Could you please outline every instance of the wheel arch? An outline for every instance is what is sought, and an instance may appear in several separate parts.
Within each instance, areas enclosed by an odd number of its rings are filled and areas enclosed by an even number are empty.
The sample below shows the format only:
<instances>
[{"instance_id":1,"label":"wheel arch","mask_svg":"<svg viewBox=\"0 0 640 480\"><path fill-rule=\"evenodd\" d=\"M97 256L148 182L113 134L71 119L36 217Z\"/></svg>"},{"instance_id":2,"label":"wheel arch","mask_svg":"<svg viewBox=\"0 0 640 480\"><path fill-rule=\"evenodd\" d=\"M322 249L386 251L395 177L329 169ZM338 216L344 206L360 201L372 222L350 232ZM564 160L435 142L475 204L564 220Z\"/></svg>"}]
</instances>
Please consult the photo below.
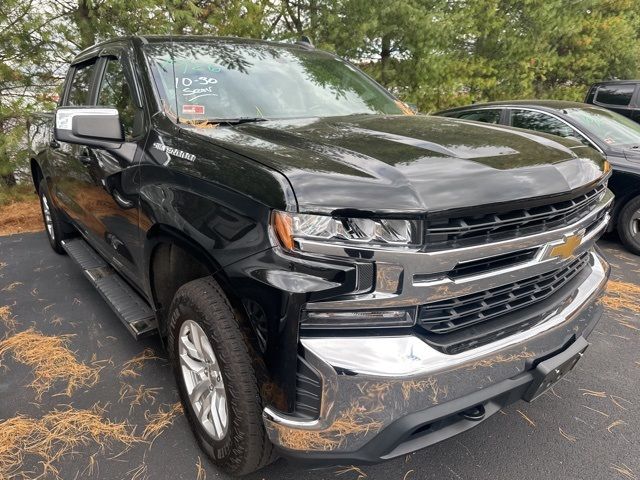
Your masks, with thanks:
<instances>
[{"instance_id":1,"label":"wheel arch","mask_svg":"<svg viewBox=\"0 0 640 480\"><path fill-rule=\"evenodd\" d=\"M614 173L609 182L609 188L615 193L615 200L612 212L612 225L617 226L618 219L621 211L628 202L639 195L640 195L640 174L633 172L614 170Z\"/></svg>"},{"instance_id":2,"label":"wheel arch","mask_svg":"<svg viewBox=\"0 0 640 480\"><path fill-rule=\"evenodd\" d=\"M30 158L30 166L31 174L36 193L38 192L40 183L44 175L42 168L39 163L35 158Z\"/></svg>"},{"instance_id":3,"label":"wheel arch","mask_svg":"<svg viewBox=\"0 0 640 480\"><path fill-rule=\"evenodd\" d=\"M145 262L147 273L147 286L151 301L155 310L159 324L159 330L162 337L166 337L167 317L169 308L174 295L181 286L191 281L211 275L218 283L234 308L244 313L241 301L234 293L226 276L221 266L211 254L194 240L170 225L162 224L156 224L148 231L145 246Z\"/></svg>"}]
</instances>

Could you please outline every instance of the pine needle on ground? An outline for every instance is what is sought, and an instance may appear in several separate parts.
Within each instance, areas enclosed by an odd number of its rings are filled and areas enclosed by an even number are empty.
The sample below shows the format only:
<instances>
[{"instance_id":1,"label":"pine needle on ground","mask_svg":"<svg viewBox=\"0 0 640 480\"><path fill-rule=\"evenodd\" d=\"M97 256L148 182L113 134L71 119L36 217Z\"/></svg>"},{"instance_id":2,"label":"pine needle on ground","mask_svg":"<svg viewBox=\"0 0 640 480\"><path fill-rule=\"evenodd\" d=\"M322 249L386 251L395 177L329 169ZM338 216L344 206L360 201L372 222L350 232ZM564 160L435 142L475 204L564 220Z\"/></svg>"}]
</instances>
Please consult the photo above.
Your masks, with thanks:
<instances>
[{"instance_id":1,"label":"pine needle on ground","mask_svg":"<svg viewBox=\"0 0 640 480\"><path fill-rule=\"evenodd\" d=\"M353 465L349 465L351 466L336 471L334 472L337 477L346 473L352 473L357 474L357 479L355 480L361 480L366 478L369 476L361 469Z\"/></svg>"},{"instance_id":2,"label":"pine needle on ground","mask_svg":"<svg viewBox=\"0 0 640 480\"><path fill-rule=\"evenodd\" d=\"M119 402L121 403L125 400L129 400L130 408L129 412L132 413L134 407L142 405L144 403L155 404L156 397L158 393L162 388L160 387L150 388L140 384L137 388L125 383L121 383Z\"/></svg>"},{"instance_id":3,"label":"pine needle on ground","mask_svg":"<svg viewBox=\"0 0 640 480\"><path fill-rule=\"evenodd\" d=\"M21 282L13 282L9 284L2 288L2 291L6 291L9 292L15 290L16 287L23 285L23 283Z\"/></svg>"},{"instance_id":4,"label":"pine needle on ground","mask_svg":"<svg viewBox=\"0 0 640 480\"><path fill-rule=\"evenodd\" d=\"M123 364L120 374L119 373L120 377L137 377L140 375L139 371L143 366L146 361L153 360L160 360L161 357L156 356L154 351L148 347L144 351Z\"/></svg>"},{"instance_id":5,"label":"pine needle on ground","mask_svg":"<svg viewBox=\"0 0 640 480\"><path fill-rule=\"evenodd\" d=\"M527 416L526 414L519 410L516 410L529 425L533 428L537 427L536 426L536 423Z\"/></svg>"},{"instance_id":6,"label":"pine needle on ground","mask_svg":"<svg viewBox=\"0 0 640 480\"><path fill-rule=\"evenodd\" d=\"M91 366L78 362L74 354L68 347L70 335L52 336L46 336L32 328L25 331L6 336L0 343L0 362L6 353L11 352L15 361L33 367L34 380L29 386L35 389L38 401L44 392L48 391L57 381L66 381L67 385L64 394L71 396L74 390L81 386L92 386L97 383L101 367Z\"/></svg>"},{"instance_id":7,"label":"pine needle on ground","mask_svg":"<svg viewBox=\"0 0 640 480\"><path fill-rule=\"evenodd\" d=\"M6 305L4 306L0 306L0 322L9 330L14 330L17 325L15 318L12 314L10 306Z\"/></svg>"},{"instance_id":8,"label":"pine needle on ground","mask_svg":"<svg viewBox=\"0 0 640 480\"><path fill-rule=\"evenodd\" d=\"M196 465L196 471L197 477L196 475L196 480L206 480L206 472L202 464L202 462L200 456L198 456L198 459Z\"/></svg>"},{"instance_id":9,"label":"pine needle on ground","mask_svg":"<svg viewBox=\"0 0 640 480\"><path fill-rule=\"evenodd\" d=\"M603 304L607 307L615 311L628 310L636 313L640 313L640 286L633 283L610 280L607 285L606 294L602 299Z\"/></svg>"},{"instance_id":10,"label":"pine needle on ground","mask_svg":"<svg viewBox=\"0 0 640 480\"><path fill-rule=\"evenodd\" d=\"M18 201L0 207L0 236L9 235L19 233L40 231L45 230L38 198L34 196L33 200Z\"/></svg>"},{"instance_id":11,"label":"pine needle on ground","mask_svg":"<svg viewBox=\"0 0 640 480\"><path fill-rule=\"evenodd\" d=\"M575 443L577 439L576 438L575 436L567 433L560 427L559 428L559 433L566 439L570 442Z\"/></svg>"},{"instance_id":12,"label":"pine needle on ground","mask_svg":"<svg viewBox=\"0 0 640 480\"><path fill-rule=\"evenodd\" d=\"M172 405L170 405L168 410L165 411L162 406L158 410L155 414L149 411L145 412L145 418L148 422L142 435L142 438L153 441L163 432L165 428L173 424L175 417L183 412L182 406L178 401Z\"/></svg>"},{"instance_id":13,"label":"pine needle on ground","mask_svg":"<svg viewBox=\"0 0 640 480\"><path fill-rule=\"evenodd\" d=\"M637 476L634 473L628 466L623 463L621 465L613 464L611 464L611 468L619 474L619 475L628 480L637 480Z\"/></svg>"},{"instance_id":14,"label":"pine needle on ground","mask_svg":"<svg viewBox=\"0 0 640 480\"><path fill-rule=\"evenodd\" d=\"M117 445L129 448L135 443L144 441L134 435L132 427L125 422L117 423L104 418L104 410L97 405L90 409L78 410L70 407L64 410L55 410L38 419L20 415L0 422L0 479L11 478L22 470L25 460L36 460L43 470L42 476L48 478L59 476L55 465L62 457L77 452L77 447L96 445L102 450L110 449Z\"/></svg>"}]
</instances>

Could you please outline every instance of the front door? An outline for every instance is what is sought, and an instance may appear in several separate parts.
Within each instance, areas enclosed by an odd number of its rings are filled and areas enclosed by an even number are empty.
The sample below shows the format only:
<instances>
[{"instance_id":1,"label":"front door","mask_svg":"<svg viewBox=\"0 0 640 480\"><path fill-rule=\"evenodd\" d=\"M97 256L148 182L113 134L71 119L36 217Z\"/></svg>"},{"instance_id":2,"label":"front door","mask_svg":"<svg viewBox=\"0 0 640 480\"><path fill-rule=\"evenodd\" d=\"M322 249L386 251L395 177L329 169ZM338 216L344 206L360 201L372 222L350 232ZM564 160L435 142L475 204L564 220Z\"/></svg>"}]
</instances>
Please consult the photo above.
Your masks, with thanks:
<instances>
[{"instance_id":1,"label":"front door","mask_svg":"<svg viewBox=\"0 0 640 480\"><path fill-rule=\"evenodd\" d=\"M84 186L91 181L86 163L87 148L85 146L55 141L51 141L50 160L53 165L52 171L55 176L49 179L49 186L55 203L59 205L75 222L82 229L86 219L82 202ZM96 75L97 59L94 58L79 64L72 66L68 76L68 86L61 103L64 106L92 106L92 86Z\"/></svg>"},{"instance_id":2,"label":"front door","mask_svg":"<svg viewBox=\"0 0 640 480\"><path fill-rule=\"evenodd\" d=\"M114 107L118 110L124 135L125 141L118 149L102 149L82 147L79 153L80 162L86 170L86 175L82 177L85 181L81 188L80 200L83 212L83 224L87 238L94 247L110 260L113 265L132 282L140 287L141 271L139 250L140 246L140 232L138 226L138 215L139 159L144 146L145 133L144 122L144 113L139 100L134 100L131 87L132 81L127 65L116 56L103 56L98 60L94 92L94 105Z\"/></svg>"}]
</instances>

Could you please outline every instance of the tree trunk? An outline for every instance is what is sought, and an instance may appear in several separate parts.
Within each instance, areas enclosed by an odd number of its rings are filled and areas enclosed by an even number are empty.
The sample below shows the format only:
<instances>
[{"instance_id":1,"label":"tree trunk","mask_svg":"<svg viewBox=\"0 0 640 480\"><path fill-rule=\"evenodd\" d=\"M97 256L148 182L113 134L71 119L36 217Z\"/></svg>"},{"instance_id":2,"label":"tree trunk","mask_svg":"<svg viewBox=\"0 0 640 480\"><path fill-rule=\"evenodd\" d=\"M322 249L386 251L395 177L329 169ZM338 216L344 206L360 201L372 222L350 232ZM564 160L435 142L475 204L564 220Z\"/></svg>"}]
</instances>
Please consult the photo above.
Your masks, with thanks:
<instances>
[{"instance_id":1,"label":"tree trunk","mask_svg":"<svg viewBox=\"0 0 640 480\"><path fill-rule=\"evenodd\" d=\"M75 19L78 29L80 37L80 47L85 48L90 47L96 43L95 29L92 25L90 11L89 0L78 0L78 7L75 13Z\"/></svg>"},{"instance_id":2,"label":"tree trunk","mask_svg":"<svg viewBox=\"0 0 640 480\"><path fill-rule=\"evenodd\" d=\"M390 36L386 35L382 37L381 56L381 74L380 76L381 84L388 87L388 80L389 82L388 74L388 70L389 64L391 57L391 41Z\"/></svg>"}]
</instances>

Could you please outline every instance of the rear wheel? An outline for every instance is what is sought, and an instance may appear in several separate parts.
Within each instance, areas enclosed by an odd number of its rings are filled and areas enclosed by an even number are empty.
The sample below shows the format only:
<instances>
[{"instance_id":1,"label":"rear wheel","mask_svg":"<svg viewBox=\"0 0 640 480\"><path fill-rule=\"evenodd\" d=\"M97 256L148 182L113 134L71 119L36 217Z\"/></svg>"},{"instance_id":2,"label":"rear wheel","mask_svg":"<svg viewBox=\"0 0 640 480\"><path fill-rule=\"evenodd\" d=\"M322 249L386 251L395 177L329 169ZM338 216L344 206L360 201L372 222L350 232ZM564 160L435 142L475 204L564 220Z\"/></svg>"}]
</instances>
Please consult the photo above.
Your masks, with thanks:
<instances>
[{"instance_id":1,"label":"rear wheel","mask_svg":"<svg viewBox=\"0 0 640 480\"><path fill-rule=\"evenodd\" d=\"M255 372L237 317L219 286L211 277L191 281L179 289L174 298L170 310L168 347L182 402L191 427L201 447L217 466L229 473L237 475L247 474L273 461L273 448L267 437L262 418L262 406Z\"/></svg>"},{"instance_id":2,"label":"rear wheel","mask_svg":"<svg viewBox=\"0 0 640 480\"><path fill-rule=\"evenodd\" d=\"M622 242L628 250L640 256L640 194L630 200L625 204L620 212L618 219L618 224L617 229Z\"/></svg>"},{"instance_id":3,"label":"rear wheel","mask_svg":"<svg viewBox=\"0 0 640 480\"><path fill-rule=\"evenodd\" d=\"M55 208L52 203L45 180L43 178L39 185L39 193L41 209L46 233L51 246L56 253L65 254L61 244L62 241L73 236L73 227L62 219L60 214Z\"/></svg>"}]
</instances>

